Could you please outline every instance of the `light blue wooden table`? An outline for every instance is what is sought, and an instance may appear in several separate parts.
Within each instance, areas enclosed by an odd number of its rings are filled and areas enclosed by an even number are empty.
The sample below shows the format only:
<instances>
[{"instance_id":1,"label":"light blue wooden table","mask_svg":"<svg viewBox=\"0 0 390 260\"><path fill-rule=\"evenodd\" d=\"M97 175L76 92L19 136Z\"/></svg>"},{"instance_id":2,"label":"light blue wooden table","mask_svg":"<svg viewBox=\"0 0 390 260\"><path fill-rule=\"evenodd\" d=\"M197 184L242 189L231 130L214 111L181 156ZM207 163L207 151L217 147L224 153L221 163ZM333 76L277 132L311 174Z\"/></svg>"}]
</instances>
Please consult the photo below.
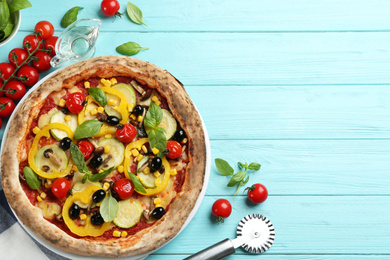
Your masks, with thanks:
<instances>
[{"instance_id":1,"label":"light blue wooden table","mask_svg":"<svg viewBox=\"0 0 390 260\"><path fill-rule=\"evenodd\" d=\"M54 24L57 36L61 33L60 20L68 9L76 5L85 6L78 18L100 18L103 22L97 45L96 56L116 54L115 47L130 40L150 49L139 53L135 57L155 64L169 71L182 82L204 119L210 138L212 158L211 174L206 195L196 215L186 229L172 242L147 259L181 259L225 238L234 238L238 221L248 213L259 213L265 215L274 223L277 238L271 249L261 256L265 259L390 259L390 14L390 2L385 0L302 0L292 1L270 0L231 0L133 1L144 12L144 21L149 27L133 24L125 17L118 19L106 18L99 12L100 1L33 1L33 7L22 11L22 22L20 31L10 43L0 48L0 60L4 62L10 50L21 45L23 39L39 20L48 20ZM244 193L233 196L235 189L226 187L228 179L218 174L214 164L214 158L223 158L233 165L240 161L262 163L260 172L250 174L249 184L259 182L268 187L269 199L261 205L249 204ZM233 213L223 224L217 225L210 213L213 202L219 198L229 199L233 206ZM238 251L227 259L255 259L259 257ZM122 12L127 2L120 0Z\"/></svg>"}]
</instances>

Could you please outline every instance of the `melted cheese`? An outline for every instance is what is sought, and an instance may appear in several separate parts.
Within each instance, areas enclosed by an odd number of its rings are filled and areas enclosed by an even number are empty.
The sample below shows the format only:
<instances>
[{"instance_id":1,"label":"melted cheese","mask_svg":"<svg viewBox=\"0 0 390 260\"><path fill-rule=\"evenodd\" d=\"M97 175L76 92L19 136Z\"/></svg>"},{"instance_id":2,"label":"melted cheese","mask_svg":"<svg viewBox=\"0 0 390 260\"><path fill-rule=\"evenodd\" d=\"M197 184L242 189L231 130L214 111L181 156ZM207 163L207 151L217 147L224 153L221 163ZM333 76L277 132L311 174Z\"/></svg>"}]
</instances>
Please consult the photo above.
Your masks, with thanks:
<instances>
[{"instance_id":1,"label":"melted cheese","mask_svg":"<svg viewBox=\"0 0 390 260\"><path fill-rule=\"evenodd\" d=\"M54 219L56 216L57 215L61 214L61 208L57 203L53 202L52 202L40 201L42 202L38 202L37 205L42 211L43 217L47 219Z\"/></svg>"}]
</instances>

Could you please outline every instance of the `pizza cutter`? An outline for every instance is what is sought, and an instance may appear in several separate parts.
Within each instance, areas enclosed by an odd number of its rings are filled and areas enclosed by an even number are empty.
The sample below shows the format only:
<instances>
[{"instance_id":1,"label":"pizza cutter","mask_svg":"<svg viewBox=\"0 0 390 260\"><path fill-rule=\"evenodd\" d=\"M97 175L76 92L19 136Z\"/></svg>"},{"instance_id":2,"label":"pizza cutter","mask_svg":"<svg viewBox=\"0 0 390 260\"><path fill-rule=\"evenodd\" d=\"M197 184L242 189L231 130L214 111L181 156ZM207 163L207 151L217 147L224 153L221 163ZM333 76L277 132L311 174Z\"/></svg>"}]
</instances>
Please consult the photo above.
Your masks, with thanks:
<instances>
[{"instance_id":1,"label":"pizza cutter","mask_svg":"<svg viewBox=\"0 0 390 260\"><path fill-rule=\"evenodd\" d=\"M274 227L270 220L260 214L249 214L240 221L237 227L237 238L232 240L226 239L203 250L187 258L187 260L215 260L223 258L234 253L236 248L241 247L248 252L256 254L262 253L268 250L272 245L274 241L275 235Z\"/></svg>"}]
</instances>

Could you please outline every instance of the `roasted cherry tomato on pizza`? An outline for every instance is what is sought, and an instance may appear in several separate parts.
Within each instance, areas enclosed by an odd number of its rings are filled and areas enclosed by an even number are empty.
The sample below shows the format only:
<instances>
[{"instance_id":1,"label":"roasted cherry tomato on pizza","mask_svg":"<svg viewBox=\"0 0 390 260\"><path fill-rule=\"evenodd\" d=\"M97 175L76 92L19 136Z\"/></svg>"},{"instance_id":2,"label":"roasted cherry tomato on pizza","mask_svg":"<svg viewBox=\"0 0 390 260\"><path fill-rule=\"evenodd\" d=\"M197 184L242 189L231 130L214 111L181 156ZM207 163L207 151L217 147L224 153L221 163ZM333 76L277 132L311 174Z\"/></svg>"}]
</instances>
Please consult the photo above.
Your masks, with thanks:
<instances>
[{"instance_id":1,"label":"roasted cherry tomato on pizza","mask_svg":"<svg viewBox=\"0 0 390 260\"><path fill-rule=\"evenodd\" d=\"M219 199L215 201L212 207L212 213L216 218L217 216L217 222L221 222L223 223L225 218L229 217L232 211L232 207L229 201L225 199Z\"/></svg>"},{"instance_id":2,"label":"roasted cherry tomato on pizza","mask_svg":"<svg viewBox=\"0 0 390 260\"><path fill-rule=\"evenodd\" d=\"M14 103L10 98L6 97L0 97L0 117L6 117L10 116L15 108L15 104Z\"/></svg>"},{"instance_id":3,"label":"roasted cherry tomato on pizza","mask_svg":"<svg viewBox=\"0 0 390 260\"><path fill-rule=\"evenodd\" d=\"M3 82L11 77L11 75L14 73L15 69L16 68L9 63L3 62L4 63L0 63L0 81Z\"/></svg>"},{"instance_id":4,"label":"roasted cherry tomato on pizza","mask_svg":"<svg viewBox=\"0 0 390 260\"><path fill-rule=\"evenodd\" d=\"M6 96L13 100L19 100L25 95L26 91L26 89L23 83L19 81L15 80L12 80L7 83L4 88Z\"/></svg>"},{"instance_id":5,"label":"roasted cherry tomato on pizza","mask_svg":"<svg viewBox=\"0 0 390 260\"><path fill-rule=\"evenodd\" d=\"M58 198L64 198L68 193L71 187L71 185L70 181L65 178L59 178L55 180L54 180L53 184L52 182L51 190L54 196Z\"/></svg>"},{"instance_id":6,"label":"roasted cherry tomato on pizza","mask_svg":"<svg viewBox=\"0 0 390 260\"><path fill-rule=\"evenodd\" d=\"M120 8L120 5L118 1L116 0L103 0L101 3L101 7L102 13L106 16L111 17L115 15L121 16L120 15L118 12Z\"/></svg>"},{"instance_id":7,"label":"roasted cherry tomato on pizza","mask_svg":"<svg viewBox=\"0 0 390 260\"><path fill-rule=\"evenodd\" d=\"M137 133L137 129L131 124L124 124L122 128L118 128L116 131L116 138L123 143L129 143L136 137Z\"/></svg>"},{"instance_id":8,"label":"roasted cherry tomato on pizza","mask_svg":"<svg viewBox=\"0 0 390 260\"><path fill-rule=\"evenodd\" d=\"M66 101L66 106L71 113L77 114L79 113L83 110L84 106L85 96L78 92L76 92L71 94L70 94Z\"/></svg>"},{"instance_id":9,"label":"roasted cherry tomato on pizza","mask_svg":"<svg viewBox=\"0 0 390 260\"><path fill-rule=\"evenodd\" d=\"M113 187L114 191L118 194L119 198L123 200L128 199L131 197L134 191L134 186L132 182L128 179L124 178L117 181L116 181ZM130 174L132 174L131 172Z\"/></svg>"},{"instance_id":10,"label":"roasted cherry tomato on pizza","mask_svg":"<svg viewBox=\"0 0 390 260\"><path fill-rule=\"evenodd\" d=\"M40 35L40 36L43 40L47 40L48 39L52 36L53 36L54 32L54 27L50 22L46 21L39 21L35 26L35 27L34 31Z\"/></svg>"},{"instance_id":11,"label":"roasted cherry tomato on pizza","mask_svg":"<svg viewBox=\"0 0 390 260\"><path fill-rule=\"evenodd\" d=\"M84 160L88 160L90 157L94 149L94 147L90 142L83 140L77 143L77 144L84 157Z\"/></svg>"},{"instance_id":12,"label":"roasted cherry tomato on pizza","mask_svg":"<svg viewBox=\"0 0 390 260\"><path fill-rule=\"evenodd\" d=\"M267 199L268 195L268 192L266 188L263 184L256 183L250 187L249 187L245 190L248 190L247 197L248 195L248 199L254 203L258 204L263 202Z\"/></svg>"},{"instance_id":13,"label":"roasted cherry tomato on pizza","mask_svg":"<svg viewBox=\"0 0 390 260\"><path fill-rule=\"evenodd\" d=\"M167 142L167 149L169 152L166 156L171 159L176 159L180 157L182 153L182 148L180 144L176 141L171 140Z\"/></svg>"},{"instance_id":14,"label":"roasted cherry tomato on pizza","mask_svg":"<svg viewBox=\"0 0 390 260\"><path fill-rule=\"evenodd\" d=\"M27 51L22 48L13 48L15 49L11 50L8 56L8 59L10 63L11 64L15 67L16 67L20 65L28 58L28 54Z\"/></svg>"},{"instance_id":15,"label":"roasted cherry tomato on pizza","mask_svg":"<svg viewBox=\"0 0 390 260\"><path fill-rule=\"evenodd\" d=\"M23 66L23 67L19 69L17 73L17 77L21 80L26 87L31 87L37 83L39 79L39 72L34 67L30 66Z\"/></svg>"}]
</instances>

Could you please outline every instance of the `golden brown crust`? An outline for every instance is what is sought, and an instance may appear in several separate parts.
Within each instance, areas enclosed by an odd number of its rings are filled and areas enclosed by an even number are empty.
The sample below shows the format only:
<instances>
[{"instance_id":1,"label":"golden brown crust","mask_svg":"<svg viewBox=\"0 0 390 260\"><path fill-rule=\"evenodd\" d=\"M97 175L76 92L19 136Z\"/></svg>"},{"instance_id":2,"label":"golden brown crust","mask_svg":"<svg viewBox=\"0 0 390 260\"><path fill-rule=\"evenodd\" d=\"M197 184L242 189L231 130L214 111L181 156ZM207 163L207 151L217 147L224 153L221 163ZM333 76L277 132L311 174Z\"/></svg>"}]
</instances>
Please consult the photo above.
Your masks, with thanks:
<instances>
[{"instance_id":1,"label":"golden brown crust","mask_svg":"<svg viewBox=\"0 0 390 260\"><path fill-rule=\"evenodd\" d=\"M47 80L33 92L19 108L11 122L1 159L1 178L4 191L11 206L23 224L50 243L62 249L76 254L115 257L121 256L136 255L149 252L158 248L170 240L178 233L194 206L203 186L206 163L206 155L205 138L200 117L182 84L166 71L150 63L133 58L118 56L104 56L80 62L58 72ZM41 211L30 203L21 186L19 179L19 163L24 157L22 153L25 137L33 119L37 116L46 97L51 93L60 89L73 87L75 83L96 76L101 77L128 76L136 78L140 83L145 84L152 88L156 88L160 94L166 98L173 115L184 129L189 139L188 149L189 163L184 184L181 191L171 204L166 214L151 227L139 231L136 235L118 239L109 239L105 243L73 238L52 224L43 219Z\"/></svg>"}]
</instances>

